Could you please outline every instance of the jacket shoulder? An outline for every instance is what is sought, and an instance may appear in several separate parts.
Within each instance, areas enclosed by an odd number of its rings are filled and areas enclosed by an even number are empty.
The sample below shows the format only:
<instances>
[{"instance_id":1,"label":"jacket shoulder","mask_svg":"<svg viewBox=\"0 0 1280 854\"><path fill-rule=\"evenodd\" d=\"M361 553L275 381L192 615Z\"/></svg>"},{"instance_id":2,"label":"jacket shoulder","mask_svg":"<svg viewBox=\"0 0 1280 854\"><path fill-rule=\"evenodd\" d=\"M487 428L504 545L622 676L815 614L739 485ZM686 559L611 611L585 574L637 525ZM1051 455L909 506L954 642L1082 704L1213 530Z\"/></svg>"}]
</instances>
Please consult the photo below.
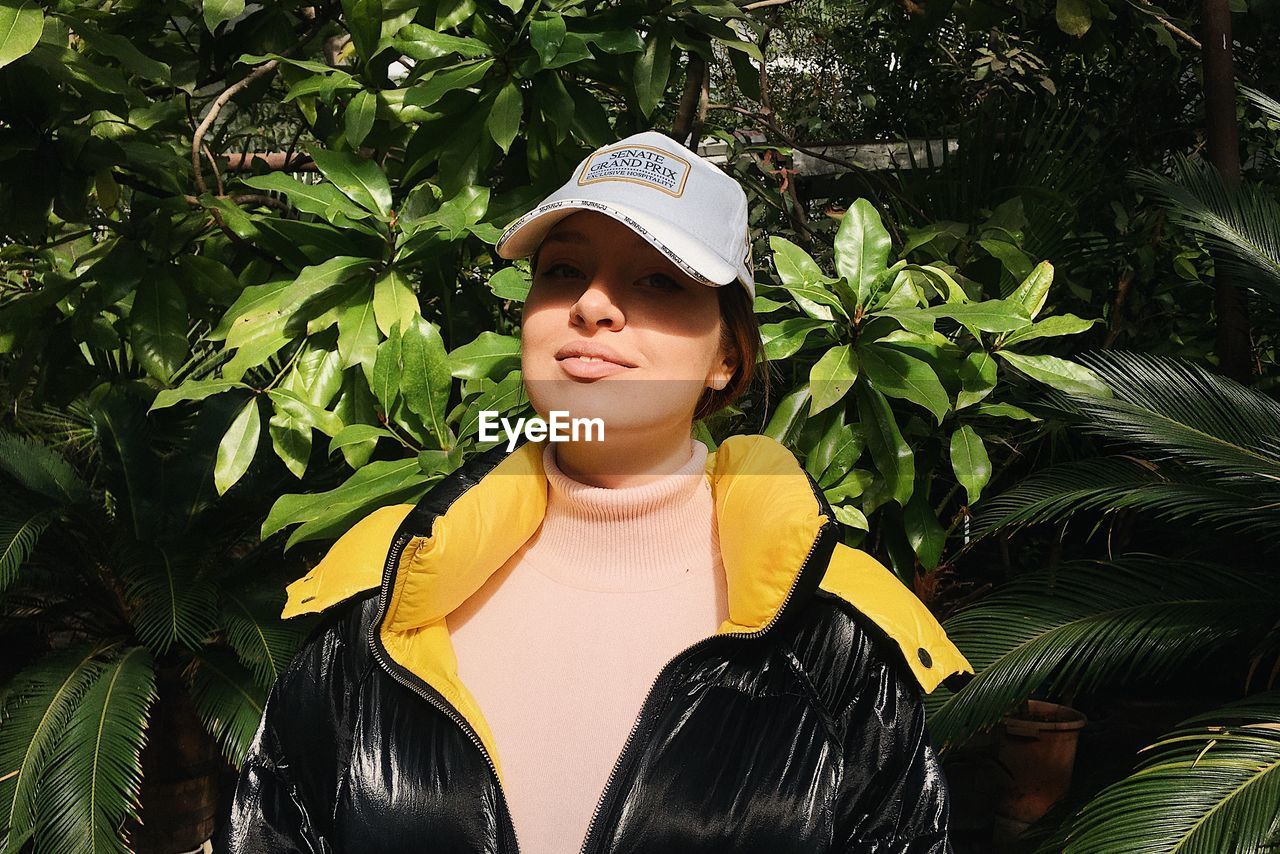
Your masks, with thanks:
<instances>
[{"instance_id":1,"label":"jacket shoulder","mask_svg":"<svg viewBox=\"0 0 1280 854\"><path fill-rule=\"evenodd\" d=\"M974 674L973 667L952 641L924 603L886 567L866 552L838 543L819 586L873 623L898 650L925 693L930 693L945 680L949 686L968 680L957 679L954 684L949 678L954 674Z\"/></svg>"},{"instance_id":2,"label":"jacket shoulder","mask_svg":"<svg viewBox=\"0 0 1280 854\"><path fill-rule=\"evenodd\" d=\"M323 611L358 594L381 585L384 566L391 543L404 520L416 506L412 504L387 505L366 515L334 542L322 559L309 572L286 587L287 600L281 615L285 619L304 614Z\"/></svg>"}]
</instances>

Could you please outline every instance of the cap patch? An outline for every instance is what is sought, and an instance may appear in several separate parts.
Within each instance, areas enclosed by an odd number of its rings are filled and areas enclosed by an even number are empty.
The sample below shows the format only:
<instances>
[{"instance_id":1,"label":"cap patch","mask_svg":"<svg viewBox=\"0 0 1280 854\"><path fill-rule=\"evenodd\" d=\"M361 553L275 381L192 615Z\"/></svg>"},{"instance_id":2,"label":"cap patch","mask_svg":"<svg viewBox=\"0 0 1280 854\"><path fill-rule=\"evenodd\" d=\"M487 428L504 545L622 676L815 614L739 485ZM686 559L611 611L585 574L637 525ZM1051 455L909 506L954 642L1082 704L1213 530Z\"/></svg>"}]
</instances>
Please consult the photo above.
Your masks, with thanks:
<instances>
[{"instance_id":1,"label":"cap patch","mask_svg":"<svg viewBox=\"0 0 1280 854\"><path fill-rule=\"evenodd\" d=\"M654 147L642 145L626 145L594 152L584 163L576 181L580 186L601 181L621 181L651 186L678 198L683 194L690 167L690 161L671 153Z\"/></svg>"}]
</instances>

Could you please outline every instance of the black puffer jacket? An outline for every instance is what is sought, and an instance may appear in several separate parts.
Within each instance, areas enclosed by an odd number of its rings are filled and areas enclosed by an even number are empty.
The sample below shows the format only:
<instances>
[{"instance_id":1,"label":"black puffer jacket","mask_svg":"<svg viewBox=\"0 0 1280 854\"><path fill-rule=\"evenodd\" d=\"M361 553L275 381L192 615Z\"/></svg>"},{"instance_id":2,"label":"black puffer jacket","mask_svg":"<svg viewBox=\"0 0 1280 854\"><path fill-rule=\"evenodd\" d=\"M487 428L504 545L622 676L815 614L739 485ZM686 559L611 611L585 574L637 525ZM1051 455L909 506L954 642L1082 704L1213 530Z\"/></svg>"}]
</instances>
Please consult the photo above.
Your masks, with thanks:
<instances>
[{"instance_id":1,"label":"black puffer jacket","mask_svg":"<svg viewBox=\"0 0 1280 854\"><path fill-rule=\"evenodd\" d=\"M755 852L761 854L948 852L948 788L927 733L920 696L945 680L952 689L973 669L920 601L885 568L863 552L839 543L839 527L825 497L788 449L767 436L732 436L707 457L729 594L729 617L715 633L676 655L658 674L599 802L582 850L586 852ZM547 506L541 443L526 442L508 454L501 444L435 484L417 504L383 507L348 531L309 574L290 585L285 617L324 610L321 621L273 688L215 844L216 852L378 852L382 854L516 854L518 846L503 794L500 759L480 709L458 678L445 618L535 533Z\"/></svg>"}]
</instances>

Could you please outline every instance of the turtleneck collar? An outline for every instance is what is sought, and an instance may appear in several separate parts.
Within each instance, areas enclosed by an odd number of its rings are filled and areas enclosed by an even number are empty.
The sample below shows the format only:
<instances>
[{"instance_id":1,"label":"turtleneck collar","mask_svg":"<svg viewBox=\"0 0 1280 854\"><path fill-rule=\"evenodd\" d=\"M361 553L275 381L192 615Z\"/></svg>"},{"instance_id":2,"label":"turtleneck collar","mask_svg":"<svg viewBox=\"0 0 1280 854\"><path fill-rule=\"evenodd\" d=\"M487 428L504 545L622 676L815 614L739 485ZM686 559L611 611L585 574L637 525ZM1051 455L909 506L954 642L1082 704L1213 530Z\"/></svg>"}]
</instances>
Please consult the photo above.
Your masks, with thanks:
<instances>
[{"instance_id":1,"label":"turtleneck collar","mask_svg":"<svg viewBox=\"0 0 1280 854\"><path fill-rule=\"evenodd\" d=\"M617 488L596 487L569 478L556 464L556 443L548 442L542 454L548 484L547 512L539 529L524 547L524 557L551 579L574 588L604 591L633 591L658 589L678 584L712 567L722 572L713 497L705 471L708 448L692 437L690 459L677 470L647 484Z\"/></svg>"}]
</instances>

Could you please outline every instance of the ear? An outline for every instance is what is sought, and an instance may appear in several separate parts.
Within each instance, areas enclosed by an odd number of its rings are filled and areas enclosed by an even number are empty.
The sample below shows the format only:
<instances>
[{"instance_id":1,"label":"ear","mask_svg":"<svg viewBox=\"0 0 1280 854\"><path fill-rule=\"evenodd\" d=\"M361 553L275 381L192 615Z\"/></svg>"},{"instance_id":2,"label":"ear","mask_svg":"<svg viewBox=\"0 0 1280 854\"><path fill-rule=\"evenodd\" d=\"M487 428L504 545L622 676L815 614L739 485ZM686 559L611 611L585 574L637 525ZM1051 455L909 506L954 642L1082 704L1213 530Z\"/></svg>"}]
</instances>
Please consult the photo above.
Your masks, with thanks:
<instances>
[{"instance_id":1,"label":"ear","mask_svg":"<svg viewBox=\"0 0 1280 854\"><path fill-rule=\"evenodd\" d=\"M737 369L739 361L737 353L732 347L726 348L722 347L719 354L720 358L708 374L705 384L709 387L718 390L725 388L732 379Z\"/></svg>"}]
</instances>

